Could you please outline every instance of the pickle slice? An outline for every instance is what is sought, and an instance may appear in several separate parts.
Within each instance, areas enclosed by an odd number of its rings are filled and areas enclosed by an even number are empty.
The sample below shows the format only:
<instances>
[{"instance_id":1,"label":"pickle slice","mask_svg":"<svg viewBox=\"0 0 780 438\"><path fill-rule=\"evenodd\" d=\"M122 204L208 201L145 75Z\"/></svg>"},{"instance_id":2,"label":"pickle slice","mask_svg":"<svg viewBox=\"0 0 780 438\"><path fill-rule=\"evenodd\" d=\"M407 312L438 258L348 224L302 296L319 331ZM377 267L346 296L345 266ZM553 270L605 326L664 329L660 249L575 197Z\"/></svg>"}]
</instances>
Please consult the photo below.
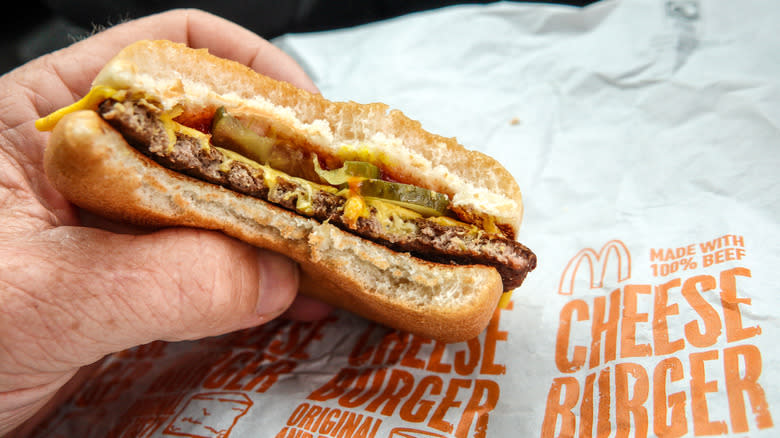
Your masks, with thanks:
<instances>
[{"instance_id":1,"label":"pickle slice","mask_svg":"<svg viewBox=\"0 0 780 438\"><path fill-rule=\"evenodd\" d=\"M253 131L247 128L236 118L227 113L223 106L217 109L211 127L212 142L216 145L233 151L259 163L267 164L271 156L274 144L274 140L270 138L261 136Z\"/></svg>"},{"instance_id":2,"label":"pickle slice","mask_svg":"<svg viewBox=\"0 0 780 438\"><path fill-rule=\"evenodd\" d=\"M420 187L406 184L375 179L365 179L351 186L351 190L356 190L362 197L377 199L390 203L401 206L416 212L426 217L433 216L441 216L445 213L449 205L449 200L446 195Z\"/></svg>"},{"instance_id":3,"label":"pickle slice","mask_svg":"<svg viewBox=\"0 0 780 438\"><path fill-rule=\"evenodd\" d=\"M223 107L219 107L216 112L212 122L211 141L214 145L237 153L258 163L267 165L274 169L282 171L290 175L318 182L319 179L311 162L308 158L309 154L291 147L275 138L260 135L244 125L241 121L227 112Z\"/></svg>"},{"instance_id":4,"label":"pickle slice","mask_svg":"<svg viewBox=\"0 0 780 438\"><path fill-rule=\"evenodd\" d=\"M314 168L319 177L330 184L335 186L339 186L345 184L352 178L377 179L381 175L378 167L370 163L362 161L345 161L340 168L332 170L326 170L322 169L316 156L313 159Z\"/></svg>"}]
</instances>

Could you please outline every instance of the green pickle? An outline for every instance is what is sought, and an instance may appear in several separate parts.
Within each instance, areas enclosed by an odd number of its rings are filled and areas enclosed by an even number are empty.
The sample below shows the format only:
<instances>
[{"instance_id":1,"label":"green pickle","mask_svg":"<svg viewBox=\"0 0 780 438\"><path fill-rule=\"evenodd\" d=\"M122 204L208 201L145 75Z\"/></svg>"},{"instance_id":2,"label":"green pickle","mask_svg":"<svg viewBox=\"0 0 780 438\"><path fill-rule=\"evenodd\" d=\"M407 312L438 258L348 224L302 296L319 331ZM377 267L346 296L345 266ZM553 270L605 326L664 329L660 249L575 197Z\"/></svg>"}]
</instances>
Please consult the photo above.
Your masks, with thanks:
<instances>
[{"instance_id":1,"label":"green pickle","mask_svg":"<svg viewBox=\"0 0 780 438\"><path fill-rule=\"evenodd\" d=\"M400 183L381 180L379 168L371 163L360 161L345 161L342 167L332 170L323 170L315 156L313 163L316 171L319 176L330 184L344 188L349 186L361 196L368 199L377 199L412 210L426 217L444 215L449 205L449 200L447 196L421 187Z\"/></svg>"},{"instance_id":2,"label":"green pickle","mask_svg":"<svg viewBox=\"0 0 780 438\"><path fill-rule=\"evenodd\" d=\"M416 212L426 217L444 215L449 205L449 200L446 195L420 187L406 184L375 179L366 179L355 185L360 195L366 198L380 199L386 202L401 206Z\"/></svg>"},{"instance_id":3,"label":"green pickle","mask_svg":"<svg viewBox=\"0 0 780 438\"><path fill-rule=\"evenodd\" d=\"M231 150L259 163L266 164L271 157L274 145L274 140L270 138L261 136L246 127L236 118L227 113L223 106L217 109L213 119L211 131L212 141L215 145Z\"/></svg>"},{"instance_id":4,"label":"green pickle","mask_svg":"<svg viewBox=\"0 0 780 438\"><path fill-rule=\"evenodd\" d=\"M345 161L341 168L330 170L326 170L322 169L316 156L313 159L314 168L316 172L323 180L332 185L339 186L347 183L352 178L358 178L375 179L379 178L380 174L379 168L371 163L360 161Z\"/></svg>"},{"instance_id":5,"label":"green pickle","mask_svg":"<svg viewBox=\"0 0 780 438\"><path fill-rule=\"evenodd\" d=\"M306 159L304 154L284 145L274 138L260 135L247 127L238 119L227 112L223 106L217 109L213 119L211 131L212 143L216 146L231 150L258 163L266 165L291 175L317 182L318 178L311 163Z\"/></svg>"}]
</instances>

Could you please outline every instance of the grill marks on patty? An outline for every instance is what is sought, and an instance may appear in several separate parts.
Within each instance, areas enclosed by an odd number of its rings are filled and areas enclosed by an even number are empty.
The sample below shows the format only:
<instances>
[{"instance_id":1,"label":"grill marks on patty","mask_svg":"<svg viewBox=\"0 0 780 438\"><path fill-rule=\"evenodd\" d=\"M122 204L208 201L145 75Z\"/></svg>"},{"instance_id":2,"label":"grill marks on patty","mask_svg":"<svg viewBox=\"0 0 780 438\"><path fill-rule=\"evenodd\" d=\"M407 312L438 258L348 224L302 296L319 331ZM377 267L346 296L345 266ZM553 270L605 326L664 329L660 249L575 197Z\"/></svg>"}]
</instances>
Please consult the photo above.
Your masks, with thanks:
<instances>
[{"instance_id":1,"label":"grill marks on patty","mask_svg":"<svg viewBox=\"0 0 780 438\"><path fill-rule=\"evenodd\" d=\"M442 224L421 218L404 219L403 231L393 230L383 227L372 206L370 215L351 223L344 215L345 198L323 190L316 190L310 195L304 212L298 206L299 197L308 190L302 183L292 178L278 178L271 188L266 183L263 171L240 161L229 160L218 148L204 148L197 138L178 133L173 148L169 147L168 135L157 108L142 101L130 101L120 102L108 100L99 105L98 113L125 137L131 145L163 166L203 181L222 186L243 194L261 199L320 221L327 221L345 230L400 252L406 252L425 260L442 263L489 265L496 268L503 279L504 291L519 287L528 272L535 268L537 258L529 249L517 242L501 236L475 231L468 227Z\"/></svg>"}]
</instances>

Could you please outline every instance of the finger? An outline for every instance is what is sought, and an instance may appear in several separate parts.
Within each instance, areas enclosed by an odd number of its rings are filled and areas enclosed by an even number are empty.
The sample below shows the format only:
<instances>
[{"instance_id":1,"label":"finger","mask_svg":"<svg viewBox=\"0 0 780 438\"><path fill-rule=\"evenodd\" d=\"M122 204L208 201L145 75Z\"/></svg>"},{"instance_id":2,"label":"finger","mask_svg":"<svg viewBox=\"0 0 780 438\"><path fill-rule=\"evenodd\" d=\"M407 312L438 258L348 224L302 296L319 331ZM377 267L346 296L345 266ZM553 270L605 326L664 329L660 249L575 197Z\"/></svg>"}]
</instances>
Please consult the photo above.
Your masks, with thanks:
<instances>
[{"instance_id":1,"label":"finger","mask_svg":"<svg viewBox=\"0 0 780 438\"><path fill-rule=\"evenodd\" d=\"M316 299L298 294L289 309L281 316L285 318L301 321L313 321L320 320L328 316L333 309L330 305Z\"/></svg>"},{"instance_id":2,"label":"finger","mask_svg":"<svg viewBox=\"0 0 780 438\"><path fill-rule=\"evenodd\" d=\"M124 234L146 234L160 229L162 227L151 227L122 222L118 222L108 219L103 216L93 213L87 210L78 209L78 220L77 224L86 227L97 228L115 233ZM73 225L76 223L66 224Z\"/></svg>"},{"instance_id":3,"label":"finger","mask_svg":"<svg viewBox=\"0 0 780 438\"><path fill-rule=\"evenodd\" d=\"M295 298L293 302L287 310L282 316L283 318L301 321L314 321L322 319L329 315L333 307L319 300L298 294ZM80 210L80 215L81 225L107 230L115 233L130 234L142 234L156 231L148 227L144 227L128 224L114 222L84 210Z\"/></svg>"},{"instance_id":4,"label":"finger","mask_svg":"<svg viewBox=\"0 0 780 438\"><path fill-rule=\"evenodd\" d=\"M198 10L187 10L189 29L187 42L191 47L200 48L207 48L217 56L234 60L248 66L254 70L273 78L288 82L298 87L316 93L320 92L314 83L299 65L292 58L277 47L247 29L233 23Z\"/></svg>"},{"instance_id":5,"label":"finger","mask_svg":"<svg viewBox=\"0 0 780 438\"><path fill-rule=\"evenodd\" d=\"M25 242L26 250L9 262L10 266L0 277L13 276L15 284L23 285L18 293L4 297L12 306L6 308L0 323L18 323L20 328L13 335L12 344L21 345L26 342L36 346L45 357L25 356L31 367L53 357L60 363L78 366L90 363L108 353L157 340L173 341L202 338L262 324L282 314L292 303L298 288L298 267L287 258L272 252L258 249L216 232L190 229L171 229L140 235L123 235L90 228L58 227Z\"/></svg>"},{"instance_id":6,"label":"finger","mask_svg":"<svg viewBox=\"0 0 780 438\"><path fill-rule=\"evenodd\" d=\"M273 78L289 82L301 88L317 93L317 88L299 65L281 50L256 34L237 24L200 10L180 9L152 15L117 25L59 51L53 53L36 62L35 66L44 68L42 72L33 71L19 80L29 87L44 87L37 95L53 97L36 103L39 114L43 115L70 103L88 91L92 80L107 61L125 46L140 39L165 39L186 44L196 48L206 48L216 55L237 61Z\"/></svg>"}]
</instances>

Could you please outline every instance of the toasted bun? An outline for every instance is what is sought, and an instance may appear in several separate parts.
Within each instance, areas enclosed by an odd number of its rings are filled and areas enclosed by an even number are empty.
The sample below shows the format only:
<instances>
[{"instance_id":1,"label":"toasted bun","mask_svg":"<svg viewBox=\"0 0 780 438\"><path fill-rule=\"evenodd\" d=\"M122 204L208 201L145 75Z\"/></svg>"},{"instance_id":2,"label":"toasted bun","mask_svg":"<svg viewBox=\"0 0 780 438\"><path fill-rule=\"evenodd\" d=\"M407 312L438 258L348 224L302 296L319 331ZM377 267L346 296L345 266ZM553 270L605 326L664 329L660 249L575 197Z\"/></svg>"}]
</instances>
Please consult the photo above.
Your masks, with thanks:
<instances>
[{"instance_id":1,"label":"toasted bun","mask_svg":"<svg viewBox=\"0 0 780 438\"><path fill-rule=\"evenodd\" d=\"M231 113L265 121L277 132L298 138L315 152L340 158L373 161L381 167L392 170L396 179L447 194L452 201L452 208L469 221L479 223L489 217L510 236L515 236L522 219L522 200L519 187L510 173L495 160L479 152L466 150L452 138L446 138L423 131L419 123L382 103L362 104L351 102L331 102L320 96L258 74L244 65L210 55L205 49L197 50L170 41L141 41L128 46L106 65L92 84L148 93L160 100L165 110L180 107L189 112L212 111L219 106L226 106Z\"/></svg>"},{"instance_id":2,"label":"toasted bun","mask_svg":"<svg viewBox=\"0 0 780 438\"><path fill-rule=\"evenodd\" d=\"M113 219L154 226L187 226L218 230L252 244L286 254L300 264L302 272L302 292L392 327L448 342L461 341L477 336L487 324L502 292L502 281L495 269L482 266L460 266L431 263L386 248L342 231L334 226L300 216L257 199L187 177L159 166L128 145L123 137L92 111L86 110L67 114L57 125L52 133L44 158L45 171L55 188L74 204ZM170 50L179 51L178 46L170 46Z\"/></svg>"}]
</instances>

